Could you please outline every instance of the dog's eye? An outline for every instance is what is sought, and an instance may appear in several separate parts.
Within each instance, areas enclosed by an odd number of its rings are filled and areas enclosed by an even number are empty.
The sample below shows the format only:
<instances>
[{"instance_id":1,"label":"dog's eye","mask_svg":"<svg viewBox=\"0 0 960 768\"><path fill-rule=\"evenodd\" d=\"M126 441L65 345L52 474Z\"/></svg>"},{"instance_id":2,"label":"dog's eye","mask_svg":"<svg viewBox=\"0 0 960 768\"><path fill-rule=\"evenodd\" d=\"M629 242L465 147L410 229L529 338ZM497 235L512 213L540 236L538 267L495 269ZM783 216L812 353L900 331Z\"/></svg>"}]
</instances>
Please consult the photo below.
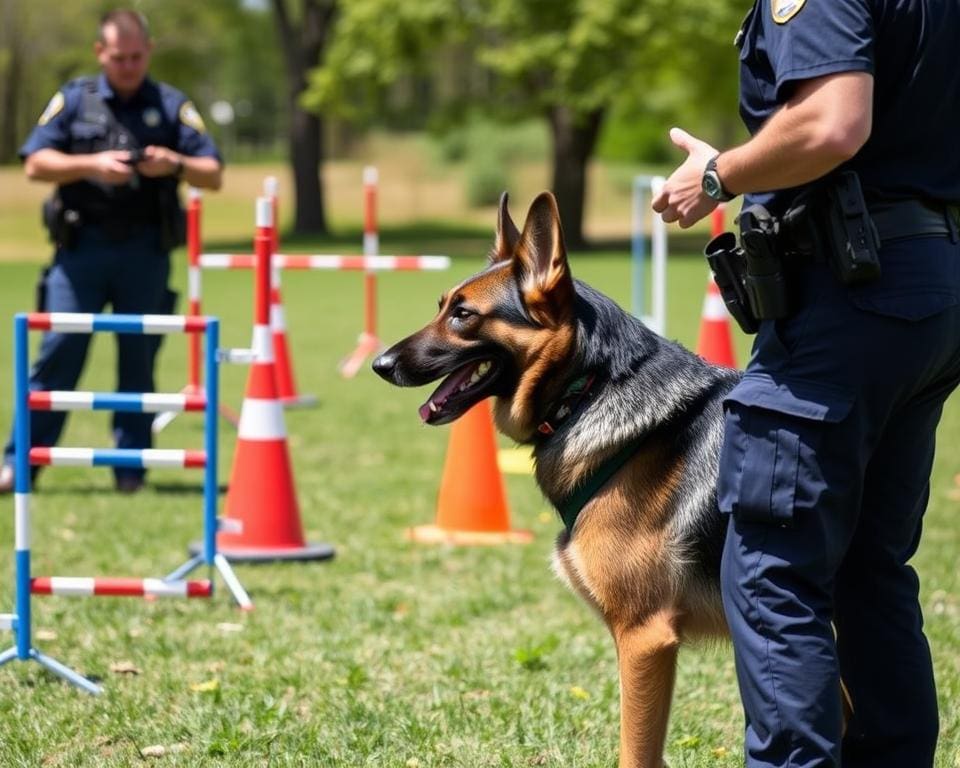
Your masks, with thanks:
<instances>
[{"instance_id":1,"label":"dog's eye","mask_svg":"<svg viewBox=\"0 0 960 768\"><path fill-rule=\"evenodd\" d=\"M457 320L465 320L475 315L475 312L462 306L454 308L451 312L451 316Z\"/></svg>"}]
</instances>

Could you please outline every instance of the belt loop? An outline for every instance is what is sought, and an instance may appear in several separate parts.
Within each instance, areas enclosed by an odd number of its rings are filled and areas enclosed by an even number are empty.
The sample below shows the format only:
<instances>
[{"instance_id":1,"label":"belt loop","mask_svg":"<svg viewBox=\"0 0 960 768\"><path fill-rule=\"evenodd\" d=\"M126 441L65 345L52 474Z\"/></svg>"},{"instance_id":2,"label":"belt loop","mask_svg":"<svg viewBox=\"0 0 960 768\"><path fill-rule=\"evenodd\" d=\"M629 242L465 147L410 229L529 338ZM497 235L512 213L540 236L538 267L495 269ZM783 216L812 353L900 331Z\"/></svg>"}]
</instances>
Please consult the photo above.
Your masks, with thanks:
<instances>
[{"instance_id":1,"label":"belt loop","mask_svg":"<svg viewBox=\"0 0 960 768\"><path fill-rule=\"evenodd\" d=\"M948 205L945 209L945 214L951 241L955 245L960 239L960 206L954 205Z\"/></svg>"}]
</instances>

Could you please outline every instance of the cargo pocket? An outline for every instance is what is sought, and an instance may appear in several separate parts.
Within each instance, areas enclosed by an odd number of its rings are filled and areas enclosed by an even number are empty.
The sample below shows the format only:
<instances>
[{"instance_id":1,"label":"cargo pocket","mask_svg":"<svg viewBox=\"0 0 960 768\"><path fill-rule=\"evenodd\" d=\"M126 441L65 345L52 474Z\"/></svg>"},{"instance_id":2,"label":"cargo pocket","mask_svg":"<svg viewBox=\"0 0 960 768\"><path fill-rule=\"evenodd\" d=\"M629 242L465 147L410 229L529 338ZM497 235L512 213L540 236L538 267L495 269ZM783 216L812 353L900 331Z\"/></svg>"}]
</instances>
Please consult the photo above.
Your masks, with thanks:
<instances>
[{"instance_id":1,"label":"cargo pocket","mask_svg":"<svg viewBox=\"0 0 960 768\"><path fill-rule=\"evenodd\" d=\"M827 484L816 454L831 424L840 423L850 412L855 397L845 391L806 381L776 380L761 374L747 374L725 399L726 426L720 462L718 485L718 502L721 511L742 520L787 526L792 525L796 510L813 508Z\"/></svg>"}]
</instances>

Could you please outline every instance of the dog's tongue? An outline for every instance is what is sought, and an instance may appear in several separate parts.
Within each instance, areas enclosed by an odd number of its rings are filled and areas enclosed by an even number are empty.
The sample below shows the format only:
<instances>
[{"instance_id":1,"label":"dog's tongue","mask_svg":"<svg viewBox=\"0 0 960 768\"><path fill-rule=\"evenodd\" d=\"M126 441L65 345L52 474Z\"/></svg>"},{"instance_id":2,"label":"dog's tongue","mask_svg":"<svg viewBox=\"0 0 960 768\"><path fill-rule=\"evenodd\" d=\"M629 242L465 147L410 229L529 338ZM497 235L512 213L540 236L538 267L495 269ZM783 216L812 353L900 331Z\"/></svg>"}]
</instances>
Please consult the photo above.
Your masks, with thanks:
<instances>
[{"instance_id":1,"label":"dog's tongue","mask_svg":"<svg viewBox=\"0 0 960 768\"><path fill-rule=\"evenodd\" d=\"M440 411L447 399L465 383L469 382L478 365L477 363L470 363L452 374L446 379L441 384L430 397L427 402L420 406L419 411L422 420L427 422L433 413Z\"/></svg>"}]
</instances>

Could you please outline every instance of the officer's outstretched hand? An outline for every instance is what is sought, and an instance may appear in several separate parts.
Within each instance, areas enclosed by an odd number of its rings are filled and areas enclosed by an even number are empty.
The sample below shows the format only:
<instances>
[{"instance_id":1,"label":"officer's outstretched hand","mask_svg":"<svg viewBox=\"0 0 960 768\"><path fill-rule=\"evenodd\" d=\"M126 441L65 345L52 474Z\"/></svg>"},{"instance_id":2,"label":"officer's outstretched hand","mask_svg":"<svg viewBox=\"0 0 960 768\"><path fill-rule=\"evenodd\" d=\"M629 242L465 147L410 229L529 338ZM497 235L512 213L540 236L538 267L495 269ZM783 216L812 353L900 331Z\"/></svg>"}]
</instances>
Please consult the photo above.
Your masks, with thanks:
<instances>
[{"instance_id":1,"label":"officer's outstretched hand","mask_svg":"<svg viewBox=\"0 0 960 768\"><path fill-rule=\"evenodd\" d=\"M669 135L674 144L688 153L687 159L670 176L665 183L661 192L652 201L652 209L660 214L665 222L678 222L681 228L687 228L706 216L716 207L717 202L705 195L702 190L702 178L706 163L718 152L712 146L696 138L679 128L672 128Z\"/></svg>"},{"instance_id":2,"label":"officer's outstretched hand","mask_svg":"<svg viewBox=\"0 0 960 768\"><path fill-rule=\"evenodd\" d=\"M161 177L173 175L181 165L181 156L167 147L150 145L143 149L143 159L137 164L136 169L143 177Z\"/></svg>"},{"instance_id":3,"label":"officer's outstretched hand","mask_svg":"<svg viewBox=\"0 0 960 768\"><path fill-rule=\"evenodd\" d=\"M123 185L129 183L134 172L128 161L130 152L123 150L107 150L92 155L94 162L93 177L102 183L114 185Z\"/></svg>"}]
</instances>

